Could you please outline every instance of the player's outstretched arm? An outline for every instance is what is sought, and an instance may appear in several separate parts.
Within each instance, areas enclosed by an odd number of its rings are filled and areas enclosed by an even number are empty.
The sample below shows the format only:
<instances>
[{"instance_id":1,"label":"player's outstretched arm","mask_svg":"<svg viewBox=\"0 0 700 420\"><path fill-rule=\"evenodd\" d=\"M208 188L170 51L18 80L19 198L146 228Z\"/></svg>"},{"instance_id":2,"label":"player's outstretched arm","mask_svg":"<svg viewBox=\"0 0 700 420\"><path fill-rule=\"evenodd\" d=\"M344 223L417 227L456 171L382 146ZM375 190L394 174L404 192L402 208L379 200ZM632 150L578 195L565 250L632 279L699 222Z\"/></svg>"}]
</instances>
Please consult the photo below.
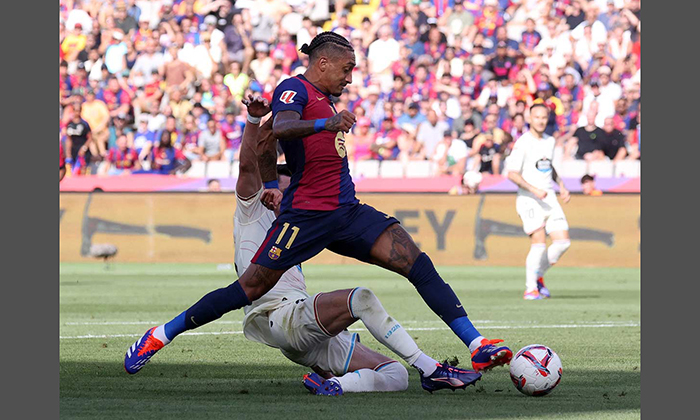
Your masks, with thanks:
<instances>
[{"instance_id":1,"label":"player's outstretched arm","mask_svg":"<svg viewBox=\"0 0 700 420\"><path fill-rule=\"evenodd\" d=\"M249 117L246 122L242 139L241 146L239 168L239 174L236 186L236 193L242 200L251 197L257 193L261 187L262 183L258 167L258 157L255 149L260 135L264 132L267 125L267 131L271 133L271 121L269 120L261 127L259 126L260 118L270 112L269 106L267 100L258 97L254 98L250 95L241 102L248 107L248 113Z\"/></svg>"},{"instance_id":2,"label":"player's outstretched arm","mask_svg":"<svg viewBox=\"0 0 700 420\"><path fill-rule=\"evenodd\" d=\"M274 118L273 129L274 137L280 140L291 140L309 136L321 131L340 132L338 131L349 132L356 120L356 116L347 110L344 110L339 113L327 119L310 120L302 120L300 114L295 111L282 111L276 114Z\"/></svg>"}]
</instances>

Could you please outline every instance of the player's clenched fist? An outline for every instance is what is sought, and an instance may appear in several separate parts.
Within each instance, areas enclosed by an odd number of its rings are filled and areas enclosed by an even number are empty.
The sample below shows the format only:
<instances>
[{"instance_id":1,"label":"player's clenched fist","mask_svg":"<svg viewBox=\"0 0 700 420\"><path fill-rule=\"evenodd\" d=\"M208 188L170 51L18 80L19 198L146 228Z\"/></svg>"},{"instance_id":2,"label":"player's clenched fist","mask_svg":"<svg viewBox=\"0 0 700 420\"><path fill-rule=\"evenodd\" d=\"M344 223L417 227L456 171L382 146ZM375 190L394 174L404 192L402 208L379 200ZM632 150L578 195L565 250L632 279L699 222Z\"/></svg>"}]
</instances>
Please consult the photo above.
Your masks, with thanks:
<instances>
[{"instance_id":1,"label":"player's clenched fist","mask_svg":"<svg viewBox=\"0 0 700 420\"><path fill-rule=\"evenodd\" d=\"M333 132L337 132L341 131L345 132L349 132L351 128L356 122L356 116L352 113L346 110L342 110L341 112L327 119L325 123L325 130Z\"/></svg>"},{"instance_id":2,"label":"player's clenched fist","mask_svg":"<svg viewBox=\"0 0 700 420\"><path fill-rule=\"evenodd\" d=\"M275 188L271 188L269 189L265 189L260 199L263 205L270 210L274 211L281 203L283 195L279 189Z\"/></svg>"}]
</instances>

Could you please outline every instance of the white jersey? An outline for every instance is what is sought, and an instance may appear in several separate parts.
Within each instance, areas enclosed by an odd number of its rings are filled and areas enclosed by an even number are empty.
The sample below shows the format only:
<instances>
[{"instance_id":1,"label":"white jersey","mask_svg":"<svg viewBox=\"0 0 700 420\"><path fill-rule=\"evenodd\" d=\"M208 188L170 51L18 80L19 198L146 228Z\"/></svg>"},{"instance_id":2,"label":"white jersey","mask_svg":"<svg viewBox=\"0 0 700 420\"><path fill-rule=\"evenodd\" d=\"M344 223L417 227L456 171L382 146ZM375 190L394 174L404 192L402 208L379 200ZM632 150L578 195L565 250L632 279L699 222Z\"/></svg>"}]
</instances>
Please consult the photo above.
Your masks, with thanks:
<instances>
[{"instance_id":1,"label":"white jersey","mask_svg":"<svg viewBox=\"0 0 700 420\"><path fill-rule=\"evenodd\" d=\"M550 192L553 191L552 161L554 156L555 138L544 133L541 139L536 138L529 130L521 136L516 142L511 153L506 161L505 167L506 171L511 171L520 173L525 181L534 187ZM518 194L535 197L528 191L519 188Z\"/></svg>"},{"instance_id":2,"label":"white jersey","mask_svg":"<svg viewBox=\"0 0 700 420\"><path fill-rule=\"evenodd\" d=\"M243 321L243 327L246 338L274 347L277 347L270 331L268 316L269 312L292 301L309 297L306 291L305 281L300 266L296 265L284 273L276 285L262 297L243 309L246 315ZM276 217L273 211L267 209L259 199L265 189L261 188L256 194L248 199L244 200L236 194L237 203L234 218L234 239L236 272L239 276L245 272L255 254L259 249Z\"/></svg>"}]
</instances>

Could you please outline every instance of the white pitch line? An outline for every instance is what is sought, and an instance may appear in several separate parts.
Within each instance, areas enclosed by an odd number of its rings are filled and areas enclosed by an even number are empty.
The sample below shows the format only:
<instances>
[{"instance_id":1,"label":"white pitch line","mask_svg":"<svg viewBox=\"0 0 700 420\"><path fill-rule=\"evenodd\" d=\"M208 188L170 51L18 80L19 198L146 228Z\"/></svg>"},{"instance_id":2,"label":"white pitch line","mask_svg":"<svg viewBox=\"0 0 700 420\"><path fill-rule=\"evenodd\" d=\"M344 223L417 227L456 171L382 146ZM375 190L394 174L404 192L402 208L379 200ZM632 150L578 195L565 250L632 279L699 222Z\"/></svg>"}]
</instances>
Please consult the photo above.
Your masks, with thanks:
<instances>
[{"instance_id":1,"label":"white pitch line","mask_svg":"<svg viewBox=\"0 0 700 420\"><path fill-rule=\"evenodd\" d=\"M483 326L483 329L547 329L570 328L602 328L625 327L639 327L641 323L633 323L611 324L570 324L548 325L505 325ZM97 335L87 334L89 335L71 336L59 336L60 340L69 339L113 338L134 337L141 337L143 334L126 334L104 335ZM230 335L243 334L243 331L229 331L227 332L191 332L180 334L183 335L199 336L202 335ZM406 331L450 331L450 328L417 327L415 328L405 328ZM368 331L364 328L359 328L355 329L349 329L349 331L358 332Z\"/></svg>"},{"instance_id":2,"label":"white pitch line","mask_svg":"<svg viewBox=\"0 0 700 420\"><path fill-rule=\"evenodd\" d=\"M61 325L68 326L98 326L103 325L107 326L120 325L160 325L167 321L106 321L102 322L66 322ZM403 321L402 324L420 324L443 323L441 320L410 320L406 321ZM510 321L482 320L476 320L472 322L484 324L485 323L510 323ZM241 325L243 321L217 321L216 324L236 324Z\"/></svg>"},{"instance_id":3,"label":"white pitch line","mask_svg":"<svg viewBox=\"0 0 700 420\"><path fill-rule=\"evenodd\" d=\"M89 322L66 322L61 325L65 326L106 326L129 325L160 325L167 321L160 320L162 321L111 321ZM494 323L507 324L516 324L520 325L525 324L537 325L536 321L522 321L474 320L473 323L478 324L490 324ZM441 324L444 322L440 320L409 320L405 321L402 321L401 324L432 324L434 323ZM241 325L243 321L226 321L218 320L215 324L230 324ZM580 323L570 325L600 325L602 322L589 321L585 321ZM608 322L605 322L606 325L612 325L627 324L631 321L612 321ZM570 324L561 324L565 326Z\"/></svg>"}]
</instances>

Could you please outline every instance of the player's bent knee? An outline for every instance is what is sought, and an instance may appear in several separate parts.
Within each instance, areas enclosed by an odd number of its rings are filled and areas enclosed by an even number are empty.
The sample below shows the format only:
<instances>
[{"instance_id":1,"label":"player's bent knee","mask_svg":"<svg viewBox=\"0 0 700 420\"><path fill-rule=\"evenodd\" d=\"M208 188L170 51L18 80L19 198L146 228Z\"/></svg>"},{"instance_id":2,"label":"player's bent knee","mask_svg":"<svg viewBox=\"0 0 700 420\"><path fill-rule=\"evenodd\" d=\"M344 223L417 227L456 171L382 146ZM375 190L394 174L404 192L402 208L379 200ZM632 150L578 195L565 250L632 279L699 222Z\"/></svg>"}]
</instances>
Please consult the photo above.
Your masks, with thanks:
<instances>
[{"instance_id":1,"label":"player's bent knee","mask_svg":"<svg viewBox=\"0 0 700 420\"><path fill-rule=\"evenodd\" d=\"M559 259L570 247L571 241L567 239L560 240L556 240L550 245L550 249L548 251L548 257L551 264L555 264Z\"/></svg>"},{"instance_id":2,"label":"player's bent knee","mask_svg":"<svg viewBox=\"0 0 700 420\"><path fill-rule=\"evenodd\" d=\"M378 373L384 375L388 391L403 391L407 389L409 385L409 374L406 368L398 362L394 362L384 366L381 369Z\"/></svg>"},{"instance_id":3,"label":"player's bent knee","mask_svg":"<svg viewBox=\"0 0 700 420\"><path fill-rule=\"evenodd\" d=\"M354 318L361 318L365 312L374 308L381 307L381 303L372 290L364 287L356 287L351 293L349 301L349 307L351 314Z\"/></svg>"}]
</instances>

